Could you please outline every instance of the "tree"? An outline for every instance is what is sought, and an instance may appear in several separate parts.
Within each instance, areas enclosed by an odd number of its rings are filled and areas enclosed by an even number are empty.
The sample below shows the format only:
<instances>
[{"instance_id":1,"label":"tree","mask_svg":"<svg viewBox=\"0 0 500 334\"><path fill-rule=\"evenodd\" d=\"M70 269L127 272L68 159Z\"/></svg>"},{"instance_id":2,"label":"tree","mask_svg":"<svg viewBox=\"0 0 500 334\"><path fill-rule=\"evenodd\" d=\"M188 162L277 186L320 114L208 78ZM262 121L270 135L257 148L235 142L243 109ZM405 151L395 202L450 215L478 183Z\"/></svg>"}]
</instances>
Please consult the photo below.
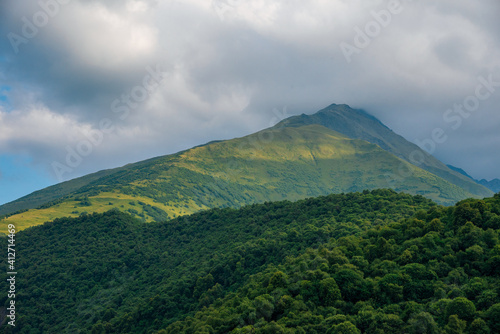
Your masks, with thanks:
<instances>
[{"instance_id":1,"label":"tree","mask_svg":"<svg viewBox=\"0 0 500 334\"><path fill-rule=\"evenodd\" d=\"M199 298L203 293L214 285L214 279L212 275L213 274L209 274L203 277L198 277L195 288L194 289L193 295L195 298Z\"/></svg>"},{"instance_id":2,"label":"tree","mask_svg":"<svg viewBox=\"0 0 500 334\"><path fill-rule=\"evenodd\" d=\"M438 326L435 321L433 317L430 313L426 312L421 312L411 318L408 322L408 329L409 333L414 334L439 334Z\"/></svg>"},{"instance_id":3,"label":"tree","mask_svg":"<svg viewBox=\"0 0 500 334\"><path fill-rule=\"evenodd\" d=\"M481 215L478 209L472 208L470 204L466 202L464 202L457 205L454 210L453 215L454 225L458 227L464 225L468 221L475 223L480 221Z\"/></svg>"},{"instance_id":4,"label":"tree","mask_svg":"<svg viewBox=\"0 0 500 334\"><path fill-rule=\"evenodd\" d=\"M255 333L262 334L282 334L286 333L285 328L282 326L273 321L258 329Z\"/></svg>"},{"instance_id":5,"label":"tree","mask_svg":"<svg viewBox=\"0 0 500 334\"><path fill-rule=\"evenodd\" d=\"M454 299L447 306L446 312L449 317L453 315L457 315L461 319L465 320L470 321L474 318L476 312L476 308L473 302L464 297L458 297Z\"/></svg>"},{"instance_id":6,"label":"tree","mask_svg":"<svg viewBox=\"0 0 500 334\"><path fill-rule=\"evenodd\" d=\"M400 302L403 298L403 283L404 285L403 279L400 275L394 274L387 274L379 281L377 285L378 292L375 297L382 303L396 303Z\"/></svg>"},{"instance_id":7,"label":"tree","mask_svg":"<svg viewBox=\"0 0 500 334\"><path fill-rule=\"evenodd\" d=\"M500 333L500 303L498 303L491 306L486 313L486 317L487 317L489 328L495 333Z\"/></svg>"},{"instance_id":8,"label":"tree","mask_svg":"<svg viewBox=\"0 0 500 334\"><path fill-rule=\"evenodd\" d=\"M462 320L456 315L451 315L449 318L448 323L445 327L445 330L447 334L463 334L466 327L466 321Z\"/></svg>"},{"instance_id":9,"label":"tree","mask_svg":"<svg viewBox=\"0 0 500 334\"><path fill-rule=\"evenodd\" d=\"M259 296L254 299L254 305L256 310L257 318L259 318L264 317L267 321L271 318L274 311L274 306L272 302L273 300L271 296L267 294Z\"/></svg>"},{"instance_id":10,"label":"tree","mask_svg":"<svg viewBox=\"0 0 500 334\"><path fill-rule=\"evenodd\" d=\"M322 303L327 306L333 306L335 301L341 299L341 293L339 288L335 280L330 277L320 281L319 286L320 298Z\"/></svg>"},{"instance_id":11,"label":"tree","mask_svg":"<svg viewBox=\"0 0 500 334\"><path fill-rule=\"evenodd\" d=\"M269 285L270 289L281 288L287 288L287 275L281 271L278 271L274 273L270 280Z\"/></svg>"},{"instance_id":12,"label":"tree","mask_svg":"<svg viewBox=\"0 0 500 334\"><path fill-rule=\"evenodd\" d=\"M469 328L469 333L474 334L489 334L490 332L490 330L486 323L483 319L477 318L471 324Z\"/></svg>"},{"instance_id":13,"label":"tree","mask_svg":"<svg viewBox=\"0 0 500 334\"><path fill-rule=\"evenodd\" d=\"M368 299L371 293L371 287L369 283L365 280L361 274L356 271L349 269L342 269L337 272L334 276L335 280L339 286L343 299L347 301L354 302L362 300Z\"/></svg>"},{"instance_id":14,"label":"tree","mask_svg":"<svg viewBox=\"0 0 500 334\"><path fill-rule=\"evenodd\" d=\"M345 321L347 322L340 323L340 324L335 326L333 331L331 332L334 334L360 334L361 332L356 326L349 321Z\"/></svg>"}]
</instances>

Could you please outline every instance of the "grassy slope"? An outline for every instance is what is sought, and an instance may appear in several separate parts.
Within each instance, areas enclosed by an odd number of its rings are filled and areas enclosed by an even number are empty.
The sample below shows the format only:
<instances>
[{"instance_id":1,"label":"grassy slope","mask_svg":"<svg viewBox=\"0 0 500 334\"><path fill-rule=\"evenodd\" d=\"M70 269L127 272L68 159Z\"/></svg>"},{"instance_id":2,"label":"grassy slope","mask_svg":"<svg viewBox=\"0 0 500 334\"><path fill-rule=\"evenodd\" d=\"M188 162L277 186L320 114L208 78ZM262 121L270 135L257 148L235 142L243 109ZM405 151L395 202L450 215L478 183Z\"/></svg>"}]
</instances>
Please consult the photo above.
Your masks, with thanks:
<instances>
[{"instance_id":1,"label":"grassy slope","mask_svg":"<svg viewBox=\"0 0 500 334\"><path fill-rule=\"evenodd\" d=\"M134 215L146 221L167 219L212 207L237 207L251 203L288 199L293 200L332 193L348 192L390 187L386 175L396 175L401 166L413 170L412 174L394 185L396 190L425 196L441 204L451 204L458 200L474 196L459 187L404 161L366 141L352 139L319 125L311 125L300 127L272 128L244 137L197 147L180 153L125 166L94 181L81 188L63 202L42 210L30 210L7 218L6 222L17 224L20 229L64 216L76 216L83 212L103 212L114 206L123 211L131 210ZM161 214L156 217L146 210L147 204ZM87 196L91 206L82 206L80 200Z\"/></svg>"},{"instance_id":2,"label":"grassy slope","mask_svg":"<svg viewBox=\"0 0 500 334\"><path fill-rule=\"evenodd\" d=\"M111 170L104 170L65 182L39 190L13 201L0 206L0 216L28 208L35 208L48 202L56 200L62 197L66 196L91 182L116 171L115 169Z\"/></svg>"},{"instance_id":3,"label":"grassy slope","mask_svg":"<svg viewBox=\"0 0 500 334\"><path fill-rule=\"evenodd\" d=\"M336 105L334 104L312 115L303 115L291 117L279 123L277 126L302 126L305 124L320 124L333 130L345 134L347 137L365 140L378 145L383 149L409 162L413 160L420 160L419 156L423 156L426 158L418 166L446 180L463 188L467 191L480 197L492 196L493 192L473 180L450 168L441 162L401 136L395 133L377 119L361 110L355 110L346 105ZM416 151L420 155L415 155L411 158Z\"/></svg>"}]
</instances>

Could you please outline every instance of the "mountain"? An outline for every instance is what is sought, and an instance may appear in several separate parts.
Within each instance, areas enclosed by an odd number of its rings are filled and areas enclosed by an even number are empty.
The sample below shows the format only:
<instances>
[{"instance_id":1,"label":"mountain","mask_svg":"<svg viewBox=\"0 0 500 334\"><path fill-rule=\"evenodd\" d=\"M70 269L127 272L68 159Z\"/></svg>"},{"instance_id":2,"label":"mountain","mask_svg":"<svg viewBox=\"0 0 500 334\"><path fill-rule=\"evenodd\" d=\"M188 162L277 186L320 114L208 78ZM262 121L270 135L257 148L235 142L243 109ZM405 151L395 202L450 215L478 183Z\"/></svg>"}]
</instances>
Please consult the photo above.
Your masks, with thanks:
<instances>
[{"instance_id":1,"label":"mountain","mask_svg":"<svg viewBox=\"0 0 500 334\"><path fill-rule=\"evenodd\" d=\"M406 161L411 163L464 189L468 192L476 196L482 197L491 196L491 192L464 175L451 169L440 161L429 154L416 145L408 141L388 128L377 119L364 111L351 108L347 105L341 105L333 104L328 107L319 111L313 115L301 115L288 118L277 124L278 127L283 126L300 126L312 124L319 124L354 139L361 139L377 145L383 149Z\"/></svg>"},{"instance_id":2,"label":"mountain","mask_svg":"<svg viewBox=\"0 0 500 334\"><path fill-rule=\"evenodd\" d=\"M450 165L446 165L450 168L472 179L477 183L484 186L485 187L496 193L500 192L500 179L494 179L489 181L485 179L477 180L476 180L469 175L462 169Z\"/></svg>"},{"instance_id":3,"label":"mountain","mask_svg":"<svg viewBox=\"0 0 500 334\"><path fill-rule=\"evenodd\" d=\"M19 232L15 235L16 263L16 331L5 325L9 296L5 293L0 295L0 332L63 333L328 333L438 333L445 329L447 333L465 332L448 330L463 327L466 333L498 333L500 329L499 268L500 195L482 200L469 199L450 207L442 207L425 198L382 189L359 193L337 194L292 202L285 201L251 205L238 209L213 209L159 223L147 224L115 209L101 214L82 215L76 218L63 218ZM10 238L0 237L0 248L6 249ZM7 268L7 257L0 257L0 266ZM10 276L2 270L0 279L5 283Z\"/></svg>"},{"instance_id":4,"label":"mountain","mask_svg":"<svg viewBox=\"0 0 500 334\"><path fill-rule=\"evenodd\" d=\"M0 206L0 216L19 211L36 208L58 200L78 190L84 186L105 176L116 171L116 170L105 170L94 173L78 178L51 186L22 197L18 199Z\"/></svg>"},{"instance_id":5,"label":"mountain","mask_svg":"<svg viewBox=\"0 0 500 334\"><path fill-rule=\"evenodd\" d=\"M65 216L77 216L83 213L104 212L114 207L146 221L160 221L214 207L238 207L248 204L279 200L294 200L321 195L391 187L396 190L425 196L441 204L451 205L459 200L471 197L485 197L494 193L481 186L471 187L476 192L471 192L438 176L411 164L377 145L362 139L352 138L324 126L331 123L315 124L298 124L293 116L289 121L244 137L230 140L213 142L171 155L159 157L90 175L47 188L1 207L0 212L8 216L3 222L16 224L17 228L21 229ZM382 125L372 117L357 111L352 111L352 124L358 123L361 128L368 130L367 120L374 123L373 137ZM322 111L312 116L299 118L312 120L326 116L337 117L335 111ZM391 139L395 147L405 142ZM12 214L13 207L22 211ZM402 170L408 174L401 175Z\"/></svg>"},{"instance_id":6,"label":"mountain","mask_svg":"<svg viewBox=\"0 0 500 334\"><path fill-rule=\"evenodd\" d=\"M467 177L473 180L475 179L466 172L466 171L461 168L453 166L448 164L447 167Z\"/></svg>"},{"instance_id":7,"label":"mountain","mask_svg":"<svg viewBox=\"0 0 500 334\"><path fill-rule=\"evenodd\" d=\"M486 179L482 179L476 182L486 187L496 193L500 192L500 179L495 179L488 181Z\"/></svg>"}]
</instances>

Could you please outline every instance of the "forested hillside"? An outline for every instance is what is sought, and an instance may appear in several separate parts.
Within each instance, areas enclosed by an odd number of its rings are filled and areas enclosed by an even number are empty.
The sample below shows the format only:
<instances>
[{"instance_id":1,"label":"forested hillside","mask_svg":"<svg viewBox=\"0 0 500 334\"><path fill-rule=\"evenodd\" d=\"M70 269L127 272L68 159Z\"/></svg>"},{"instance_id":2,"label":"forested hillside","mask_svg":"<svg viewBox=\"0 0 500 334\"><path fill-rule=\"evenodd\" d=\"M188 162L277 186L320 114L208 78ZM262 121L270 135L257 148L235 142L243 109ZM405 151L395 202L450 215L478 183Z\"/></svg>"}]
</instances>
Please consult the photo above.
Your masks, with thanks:
<instances>
[{"instance_id":1,"label":"forested hillside","mask_svg":"<svg viewBox=\"0 0 500 334\"><path fill-rule=\"evenodd\" d=\"M265 271L251 277L242 288L182 321L177 322L157 333L408 333L500 333L500 299L498 295L500 287L500 245L498 241L498 229L500 225L500 195L493 201L464 201L452 209L435 207L426 212L420 211L412 218L382 226L378 226L355 236L335 238L315 249L309 249L298 257L287 257L283 265L267 267Z\"/></svg>"},{"instance_id":2,"label":"forested hillside","mask_svg":"<svg viewBox=\"0 0 500 334\"><path fill-rule=\"evenodd\" d=\"M438 333L443 330L447 333L494 333L500 331L500 278L500 245L498 239L500 224L500 195L484 200L465 200L452 207L441 207L422 197L396 193L391 190L376 190L306 199L295 202L272 202L235 209L214 209L160 223L145 224L118 210L72 218L63 218L19 232L16 239L18 282L17 308L19 317L15 328L1 326L4 333L256 333L426 333ZM6 250L6 240L2 237L0 246Z\"/></svg>"}]
</instances>

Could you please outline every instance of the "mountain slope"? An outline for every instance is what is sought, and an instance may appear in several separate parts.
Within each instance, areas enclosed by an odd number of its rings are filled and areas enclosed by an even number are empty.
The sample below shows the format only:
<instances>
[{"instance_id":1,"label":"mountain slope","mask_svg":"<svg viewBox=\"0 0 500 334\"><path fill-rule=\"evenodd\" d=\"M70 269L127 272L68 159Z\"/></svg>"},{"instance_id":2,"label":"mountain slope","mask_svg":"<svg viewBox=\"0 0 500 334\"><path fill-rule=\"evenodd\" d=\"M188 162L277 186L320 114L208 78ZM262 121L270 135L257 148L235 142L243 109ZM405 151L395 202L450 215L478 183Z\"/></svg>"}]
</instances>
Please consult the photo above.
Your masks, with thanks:
<instances>
[{"instance_id":1,"label":"mountain slope","mask_svg":"<svg viewBox=\"0 0 500 334\"><path fill-rule=\"evenodd\" d=\"M464 170L462 168L456 167L452 165L447 164L446 166L452 170L457 172L475 181L473 177L471 176Z\"/></svg>"},{"instance_id":2,"label":"mountain slope","mask_svg":"<svg viewBox=\"0 0 500 334\"><path fill-rule=\"evenodd\" d=\"M500 192L500 179L496 178L489 181L485 179L477 180L472 177L462 169L450 165L446 165L451 169L454 170L464 175L473 180L477 183L487 188L496 193Z\"/></svg>"},{"instance_id":3,"label":"mountain slope","mask_svg":"<svg viewBox=\"0 0 500 334\"><path fill-rule=\"evenodd\" d=\"M66 196L91 182L111 173L115 172L115 170L104 170L68 181L57 184L37 191L13 201L0 206L0 216L15 212L38 207L52 201L56 201L62 197Z\"/></svg>"},{"instance_id":4,"label":"mountain slope","mask_svg":"<svg viewBox=\"0 0 500 334\"><path fill-rule=\"evenodd\" d=\"M93 180L58 202L39 209L34 209L8 217L4 223L14 223L20 229L64 216L77 216L84 212L104 212L114 207L147 221L159 221L213 207L238 207L246 204L286 199L293 200L332 193L348 192L388 187L390 178L402 166L414 172L395 186L395 190L423 195L441 204L452 204L458 200L473 196L461 188L402 160L375 145L362 140L352 139L319 125L309 125L298 127L271 128L248 136L231 140L211 143L175 154L124 166Z\"/></svg>"},{"instance_id":5,"label":"mountain slope","mask_svg":"<svg viewBox=\"0 0 500 334\"><path fill-rule=\"evenodd\" d=\"M489 181L485 179L480 179L482 180L476 181L480 184L486 187L496 193L500 192L500 179L494 179Z\"/></svg>"},{"instance_id":6,"label":"mountain slope","mask_svg":"<svg viewBox=\"0 0 500 334\"><path fill-rule=\"evenodd\" d=\"M469 178L450 168L412 143L395 133L374 117L361 110L353 109L346 105L339 105L333 104L328 107L312 115L306 115L304 114L286 119L276 125L278 127L287 126L294 127L312 124L319 124L343 134L350 138L361 139L375 144L387 151L408 162L413 163L422 168L464 189L474 195L481 197L492 196L493 193L488 189L478 184ZM422 162L420 157L426 157Z\"/></svg>"}]
</instances>

